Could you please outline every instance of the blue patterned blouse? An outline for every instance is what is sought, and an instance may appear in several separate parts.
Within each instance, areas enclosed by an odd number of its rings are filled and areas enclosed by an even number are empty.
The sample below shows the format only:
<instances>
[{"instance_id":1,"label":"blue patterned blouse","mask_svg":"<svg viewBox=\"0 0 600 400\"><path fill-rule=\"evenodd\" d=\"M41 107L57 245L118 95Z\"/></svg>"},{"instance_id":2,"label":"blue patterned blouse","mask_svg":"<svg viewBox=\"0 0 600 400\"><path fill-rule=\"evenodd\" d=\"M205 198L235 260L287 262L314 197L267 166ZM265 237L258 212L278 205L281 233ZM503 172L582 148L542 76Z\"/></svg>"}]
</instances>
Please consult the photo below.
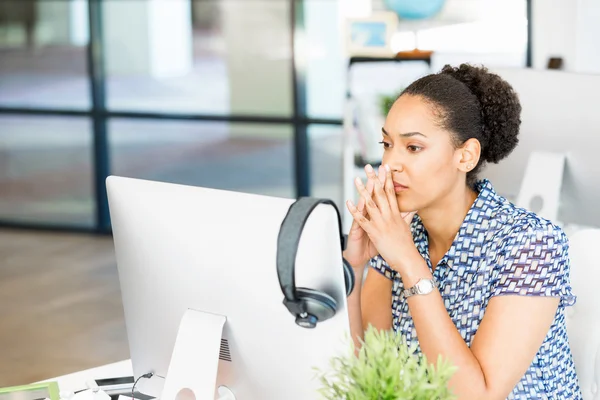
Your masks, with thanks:
<instances>
[{"instance_id":1,"label":"blue patterned blouse","mask_svg":"<svg viewBox=\"0 0 600 400\"><path fill-rule=\"evenodd\" d=\"M542 345L529 368L507 399L581 399L581 394L567 335L564 307L573 305L576 299L571 290L567 238L561 229L532 213L517 207L496 193L488 180L482 180L477 183L478 196L465 218L451 247L438 264L433 273L449 314L465 342L470 347L491 297L501 295L549 296L560 297L559 306L552 325ZM393 281L392 294L393 330L403 335L408 342L418 345L416 332L407 303L401 294L403 289L402 279L378 256L369 261L371 266ZM415 245L430 267L427 232L417 214L410 225Z\"/></svg>"}]
</instances>

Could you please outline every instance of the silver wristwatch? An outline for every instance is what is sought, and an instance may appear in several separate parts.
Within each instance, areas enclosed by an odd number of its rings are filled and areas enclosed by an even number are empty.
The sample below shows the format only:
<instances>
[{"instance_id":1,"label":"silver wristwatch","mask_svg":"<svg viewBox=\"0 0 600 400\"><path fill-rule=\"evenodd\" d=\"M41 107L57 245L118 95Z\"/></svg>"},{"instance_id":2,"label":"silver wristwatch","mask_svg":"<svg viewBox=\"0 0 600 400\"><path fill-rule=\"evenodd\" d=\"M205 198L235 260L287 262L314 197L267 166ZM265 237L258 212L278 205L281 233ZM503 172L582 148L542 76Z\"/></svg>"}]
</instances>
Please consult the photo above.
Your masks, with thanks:
<instances>
[{"instance_id":1,"label":"silver wristwatch","mask_svg":"<svg viewBox=\"0 0 600 400\"><path fill-rule=\"evenodd\" d=\"M429 279L421 278L413 287L403 290L404 297L407 298L416 294L423 295L428 294L432 292L434 288L438 288L438 282L434 279Z\"/></svg>"}]
</instances>

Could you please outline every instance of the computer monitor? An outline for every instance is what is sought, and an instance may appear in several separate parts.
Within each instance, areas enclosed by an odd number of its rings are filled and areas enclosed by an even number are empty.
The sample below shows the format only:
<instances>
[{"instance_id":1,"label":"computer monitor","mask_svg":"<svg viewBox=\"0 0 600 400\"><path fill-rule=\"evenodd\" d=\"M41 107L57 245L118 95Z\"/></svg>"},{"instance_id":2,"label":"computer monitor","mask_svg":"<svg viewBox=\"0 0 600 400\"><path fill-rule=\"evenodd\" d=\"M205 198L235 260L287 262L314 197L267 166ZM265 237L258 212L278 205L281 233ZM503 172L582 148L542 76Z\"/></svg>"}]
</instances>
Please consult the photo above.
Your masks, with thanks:
<instances>
[{"instance_id":1,"label":"computer monitor","mask_svg":"<svg viewBox=\"0 0 600 400\"><path fill-rule=\"evenodd\" d=\"M136 387L142 393L154 396L161 395L182 316L188 308L226 316L221 345L216 386L226 385L238 399L315 399L319 385L314 368L328 370L330 358L350 349L348 317L337 216L334 207L319 204L307 220L299 243L296 261L296 285L328 292L338 303L335 316L310 329L300 327L285 306L277 274L276 257L279 228L293 200L227 191L126 178L108 177L107 186L115 249L131 357L135 378L152 371L156 375L150 379L141 379Z\"/></svg>"},{"instance_id":2,"label":"computer monitor","mask_svg":"<svg viewBox=\"0 0 600 400\"><path fill-rule=\"evenodd\" d=\"M499 193L514 201L518 195L530 154L535 151L566 154L566 160L560 195L557 222L566 225L578 225L600 227L600 133L600 75L593 75L547 70L497 68L492 70L511 84L519 96L522 107L522 122L518 145L509 157L498 164L490 164L483 170L482 175L491 181Z\"/></svg>"}]
</instances>

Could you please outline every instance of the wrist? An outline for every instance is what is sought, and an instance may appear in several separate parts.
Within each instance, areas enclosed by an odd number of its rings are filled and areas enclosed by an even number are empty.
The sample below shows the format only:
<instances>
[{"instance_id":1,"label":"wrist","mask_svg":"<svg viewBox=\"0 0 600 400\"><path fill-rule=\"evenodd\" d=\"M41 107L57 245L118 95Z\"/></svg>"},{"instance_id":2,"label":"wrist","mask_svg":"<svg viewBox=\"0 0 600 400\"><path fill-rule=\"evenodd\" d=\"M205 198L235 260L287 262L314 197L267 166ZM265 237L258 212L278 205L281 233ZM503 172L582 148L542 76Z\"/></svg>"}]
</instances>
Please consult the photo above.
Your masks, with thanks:
<instances>
[{"instance_id":1,"label":"wrist","mask_svg":"<svg viewBox=\"0 0 600 400\"><path fill-rule=\"evenodd\" d=\"M400 275L402 276L403 280L412 276L418 276L417 280L425 276L422 274L426 273L431 274L428 266L425 260L415 247L414 251L410 251L409 253L404 253L404 256L387 264Z\"/></svg>"},{"instance_id":2,"label":"wrist","mask_svg":"<svg viewBox=\"0 0 600 400\"><path fill-rule=\"evenodd\" d=\"M433 275L427 266L425 262L424 268L416 268L408 272L404 275L402 277L403 284L405 288L409 288L415 286L419 280L424 279L433 279Z\"/></svg>"},{"instance_id":3,"label":"wrist","mask_svg":"<svg viewBox=\"0 0 600 400\"><path fill-rule=\"evenodd\" d=\"M358 260L355 258L349 257L346 252L345 250L342 255L345 260L351 265L354 270L362 270L365 268L367 263L368 263L369 259L362 260Z\"/></svg>"}]
</instances>

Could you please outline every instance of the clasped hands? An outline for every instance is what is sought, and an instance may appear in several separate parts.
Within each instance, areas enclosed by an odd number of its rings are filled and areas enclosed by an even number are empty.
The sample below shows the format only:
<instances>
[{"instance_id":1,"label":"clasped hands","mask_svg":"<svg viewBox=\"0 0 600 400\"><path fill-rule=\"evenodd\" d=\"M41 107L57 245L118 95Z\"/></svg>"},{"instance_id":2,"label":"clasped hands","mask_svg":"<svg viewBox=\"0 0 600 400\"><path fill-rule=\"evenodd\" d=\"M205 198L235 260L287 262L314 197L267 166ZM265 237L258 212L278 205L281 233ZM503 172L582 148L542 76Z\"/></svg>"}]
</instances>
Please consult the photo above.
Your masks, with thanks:
<instances>
[{"instance_id":1,"label":"clasped hands","mask_svg":"<svg viewBox=\"0 0 600 400\"><path fill-rule=\"evenodd\" d=\"M357 265L363 265L371 258L379 254L386 261L389 266L400 273L410 259L407 255L413 256L418 253L415 248L410 227L415 212L400 212L390 168L386 165L379 166L378 176L371 166L367 165L365 169L368 178L366 187L360 178L356 177L355 184L360 196L357 206L349 199L346 204L354 220L348 236L347 256L356 260Z\"/></svg>"}]
</instances>

